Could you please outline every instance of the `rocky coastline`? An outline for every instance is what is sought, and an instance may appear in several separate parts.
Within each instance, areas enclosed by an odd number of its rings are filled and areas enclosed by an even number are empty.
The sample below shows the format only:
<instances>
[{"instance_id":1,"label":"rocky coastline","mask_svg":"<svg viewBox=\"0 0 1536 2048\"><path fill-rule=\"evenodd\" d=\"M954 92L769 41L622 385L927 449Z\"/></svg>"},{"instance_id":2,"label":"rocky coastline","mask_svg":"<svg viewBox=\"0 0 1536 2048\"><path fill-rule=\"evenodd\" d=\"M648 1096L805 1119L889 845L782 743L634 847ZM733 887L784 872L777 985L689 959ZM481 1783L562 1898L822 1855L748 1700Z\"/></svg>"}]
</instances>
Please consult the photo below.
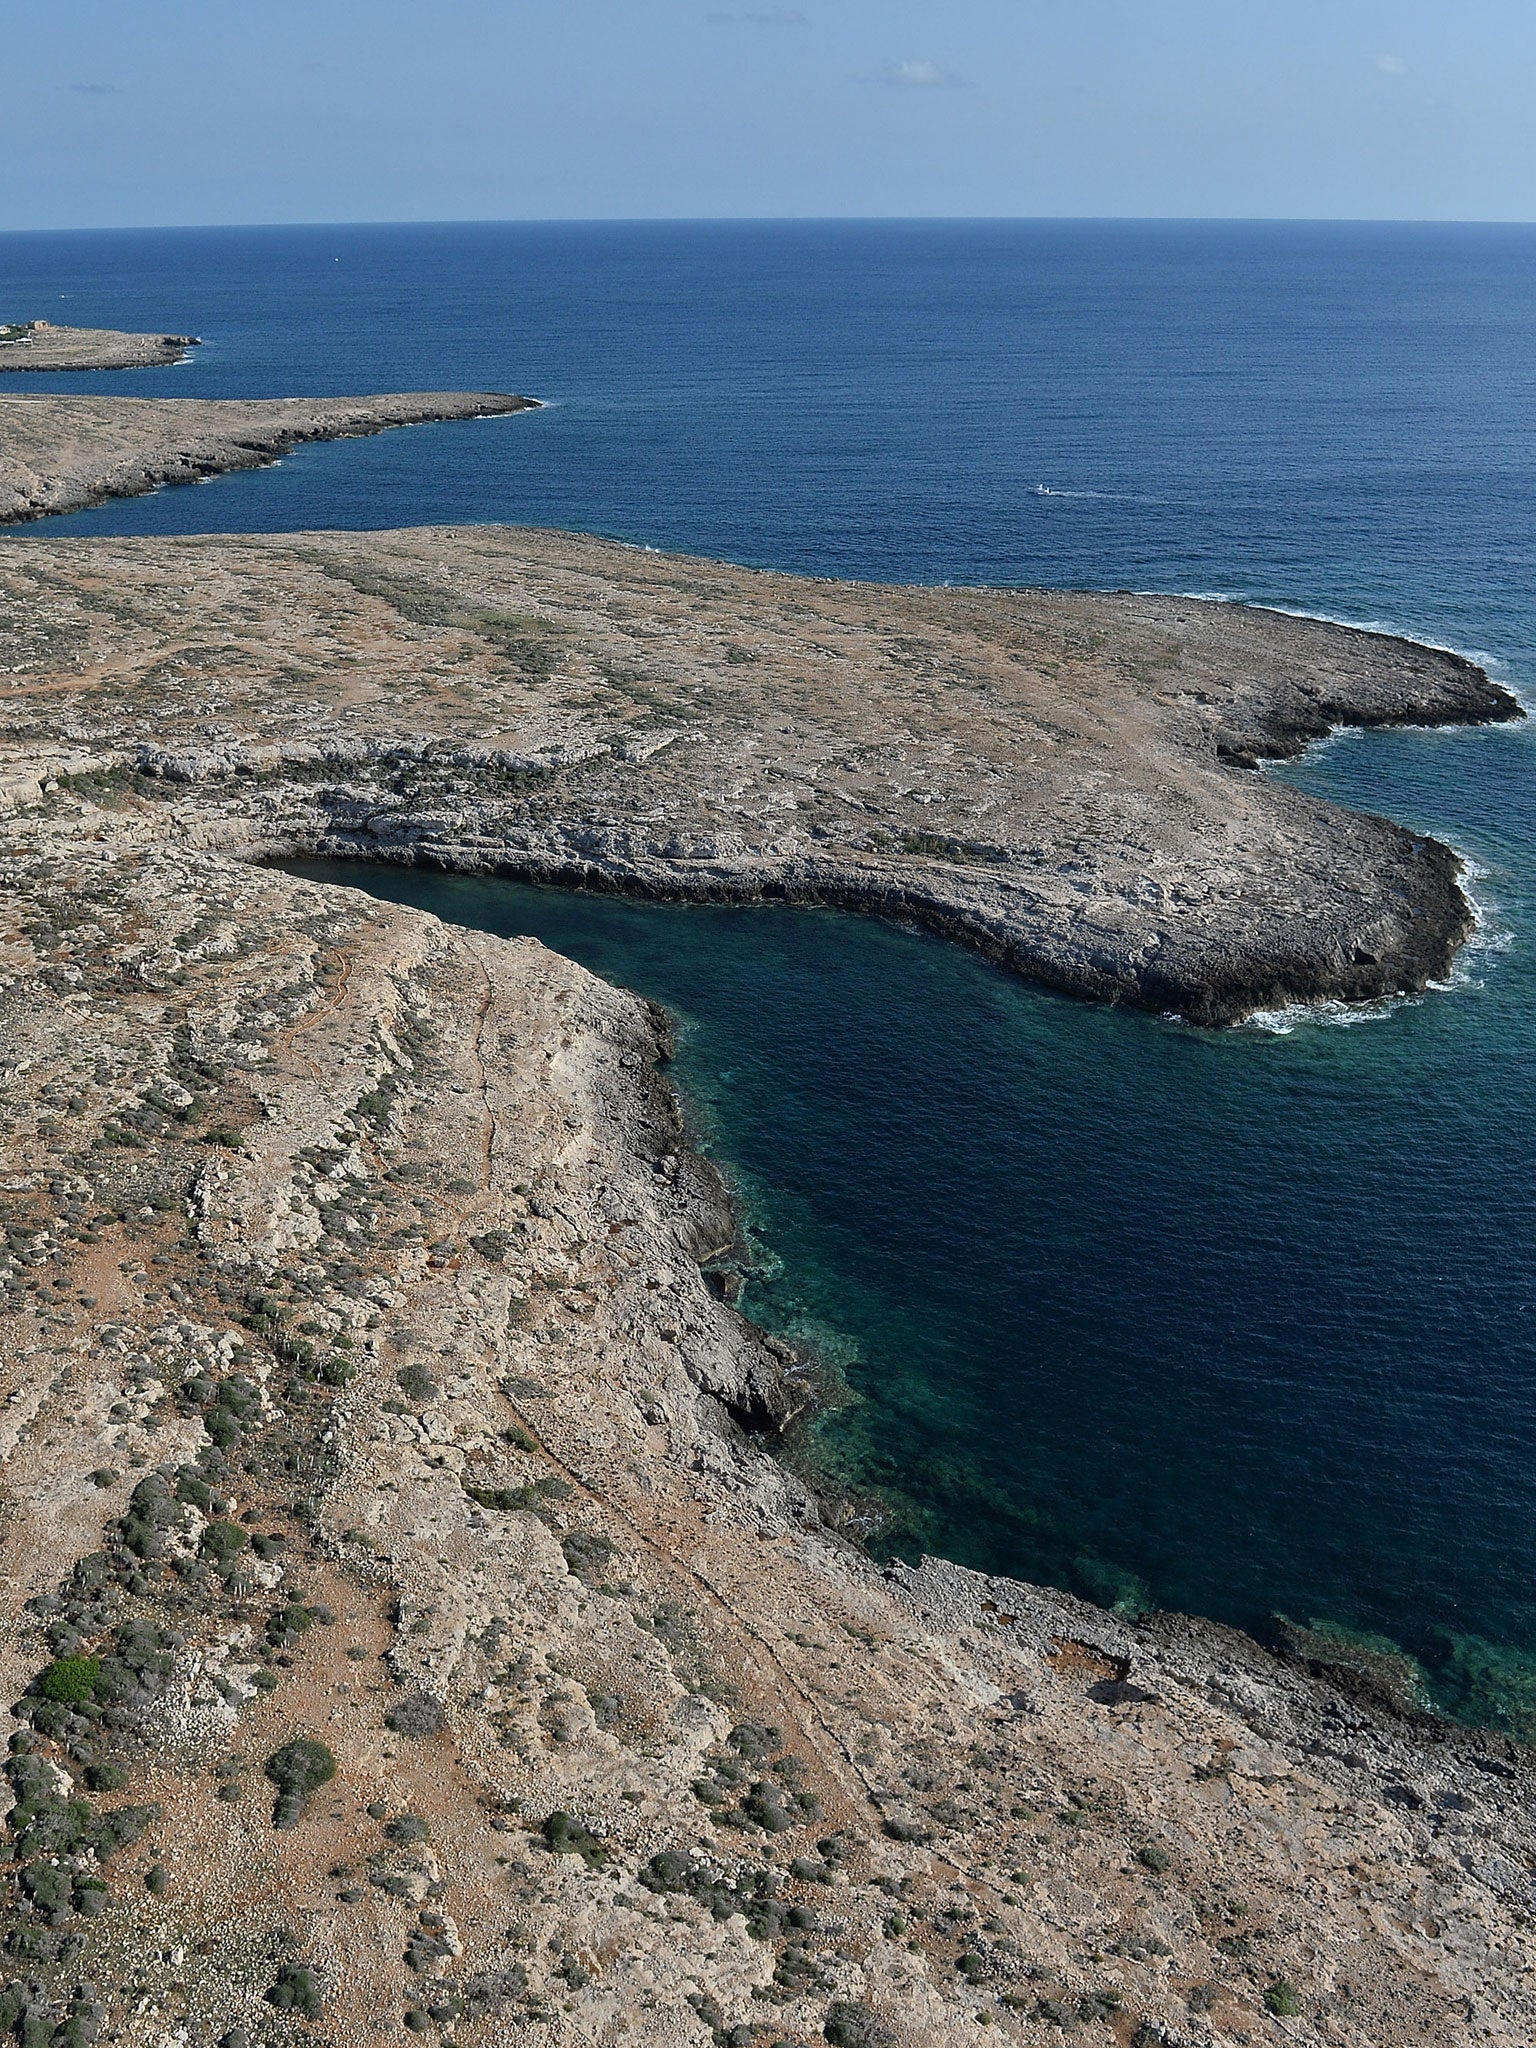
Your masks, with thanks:
<instances>
[{"instance_id":1,"label":"rocky coastline","mask_svg":"<svg viewBox=\"0 0 1536 2048\"><path fill-rule=\"evenodd\" d=\"M1458 656L1283 615L1126 594L898 590L778 577L551 533L449 530L153 541L6 539L0 561L0 1673L11 1709L0 2032L158 2047L375 2040L887 2048L1078 2039L1134 2048L1301 2042L1312 2048L1522 2048L1536 2033L1536 1765L1514 1743L1433 1721L1398 1687L1300 1636L1290 1658L1186 1616L1125 1617L938 1561L881 1570L775 1454L775 1426L806 1398L806 1364L737 1315L710 1280L737 1229L719 1176L688 1147L665 1076L666 1020L532 941L502 941L273 868L273 856L336 852L678 895L825 901L947 928L1057 986L1224 1022L1260 1001L1387 993L1444 971L1469 918L1449 850L1253 772L1337 722L1468 724L1518 715L1514 701Z\"/></svg>"}]
</instances>

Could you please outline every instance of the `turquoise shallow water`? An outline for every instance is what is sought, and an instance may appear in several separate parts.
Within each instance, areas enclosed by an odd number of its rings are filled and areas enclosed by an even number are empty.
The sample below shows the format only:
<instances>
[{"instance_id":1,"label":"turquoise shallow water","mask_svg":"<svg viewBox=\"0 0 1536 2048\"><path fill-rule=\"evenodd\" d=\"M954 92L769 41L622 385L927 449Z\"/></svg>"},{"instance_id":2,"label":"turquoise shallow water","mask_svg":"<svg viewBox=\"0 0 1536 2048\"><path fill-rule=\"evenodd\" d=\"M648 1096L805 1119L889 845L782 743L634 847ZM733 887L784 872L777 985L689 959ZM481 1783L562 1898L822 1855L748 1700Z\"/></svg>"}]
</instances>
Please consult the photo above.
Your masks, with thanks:
<instances>
[{"instance_id":1,"label":"turquoise shallow water","mask_svg":"<svg viewBox=\"0 0 1536 2048\"><path fill-rule=\"evenodd\" d=\"M933 939L830 914L650 907L388 870L351 878L492 929L527 930L676 1007L687 1023L677 1075L748 1201L763 1262L747 1307L835 1356L859 1399L824 1422L822 1454L847 1477L888 1490L887 1542L1054 1580L1107 1600L1158 1601L1263 1628L1275 1612L1389 1637L1419 1655L1444 1705L1536 1732L1536 1372L1530 1263L1536 1212L1535 742L1530 729L1341 737L1287 771L1312 789L1436 831L1475 857L1487 922L1453 989L1391 1011L1215 1034L1046 996ZM187 369L118 379L43 379L27 388L253 393L482 383L536 391L548 412L301 451L276 470L97 510L50 531L153 532L516 517L822 573L1218 592L1389 625L1481 654L1519 689L1536 684L1536 231L1066 224L328 230L209 235L0 237L7 310L204 331L209 345Z\"/></svg>"}]
</instances>

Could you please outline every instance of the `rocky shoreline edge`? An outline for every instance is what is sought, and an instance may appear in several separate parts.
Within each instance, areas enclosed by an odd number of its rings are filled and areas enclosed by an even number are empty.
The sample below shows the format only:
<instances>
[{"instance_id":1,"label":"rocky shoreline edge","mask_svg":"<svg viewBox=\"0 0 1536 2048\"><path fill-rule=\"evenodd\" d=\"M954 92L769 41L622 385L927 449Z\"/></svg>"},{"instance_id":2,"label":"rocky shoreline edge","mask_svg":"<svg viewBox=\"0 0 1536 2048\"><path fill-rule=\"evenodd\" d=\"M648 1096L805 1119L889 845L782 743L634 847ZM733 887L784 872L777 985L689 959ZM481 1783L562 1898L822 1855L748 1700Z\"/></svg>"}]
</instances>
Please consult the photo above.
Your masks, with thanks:
<instances>
[{"instance_id":1,"label":"rocky shoreline edge","mask_svg":"<svg viewBox=\"0 0 1536 2048\"><path fill-rule=\"evenodd\" d=\"M1299 1002L1380 1000L1442 980L1473 925L1454 852L1433 838L1319 801L1255 769L1344 724L1469 726L1523 717L1515 698L1465 658L1386 636L1232 606L1119 594L905 589L819 583L530 530L481 528L415 532L6 545L7 586L71 636L78 675L112 674L105 699L66 678L34 718L25 685L11 688L16 742L76 723L83 781L194 804L252 854L379 859L677 900L824 904L895 918L959 939L1053 988L1220 1025ZM134 623L120 633L103 614L131 591ZM165 680L140 704L133 679L138 664ZM303 679L273 691L261 664Z\"/></svg>"}]
</instances>

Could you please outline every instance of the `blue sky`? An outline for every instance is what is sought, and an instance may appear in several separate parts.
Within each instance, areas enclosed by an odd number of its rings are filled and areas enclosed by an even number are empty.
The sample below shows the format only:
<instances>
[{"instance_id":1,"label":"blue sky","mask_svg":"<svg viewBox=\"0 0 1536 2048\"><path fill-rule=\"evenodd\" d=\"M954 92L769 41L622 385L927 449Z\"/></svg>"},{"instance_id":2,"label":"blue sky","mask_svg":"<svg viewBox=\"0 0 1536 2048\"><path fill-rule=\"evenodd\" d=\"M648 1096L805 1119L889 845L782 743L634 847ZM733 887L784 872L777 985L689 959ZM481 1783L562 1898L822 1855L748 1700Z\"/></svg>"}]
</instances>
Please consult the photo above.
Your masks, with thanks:
<instances>
[{"instance_id":1,"label":"blue sky","mask_svg":"<svg viewBox=\"0 0 1536 2048\"><path fill-rule=\"evenodd\" d=\"M1536 9L1522 0L1056 0L806 0L795 6L676 0L118 0L49 0L7 9L0 55L1 227L486 218L916 215L1125 215L1536 219Z\"/></svg>"}]
</instances>

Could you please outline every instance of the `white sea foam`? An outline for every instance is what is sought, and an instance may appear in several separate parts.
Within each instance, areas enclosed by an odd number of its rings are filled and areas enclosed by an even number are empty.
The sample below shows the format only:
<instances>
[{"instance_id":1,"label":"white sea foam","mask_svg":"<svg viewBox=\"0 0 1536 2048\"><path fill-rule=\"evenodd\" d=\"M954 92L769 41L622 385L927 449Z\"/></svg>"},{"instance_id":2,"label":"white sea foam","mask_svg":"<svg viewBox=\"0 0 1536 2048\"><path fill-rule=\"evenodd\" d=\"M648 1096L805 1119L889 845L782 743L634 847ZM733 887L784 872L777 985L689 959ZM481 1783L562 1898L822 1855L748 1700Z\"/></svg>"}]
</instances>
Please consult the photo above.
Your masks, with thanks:
<instances>
[{"instance_id":1,"label":"white sea foam","mask_svg":"<svg viewBox=\"0 0 1536 2048\"><path fill-rule=\"evenodd\" d=\"M1300 1002L1269 1010L1256 1010L1244 1019L1240 1028L1249 1028L1274 1036L1289 1036L1303 1026L1346 1028L1387 1020L1403 1008L1415 1006L1424 999L1420 996L1403 994L1364 1002L1352 1003L1332 998L1310 1003Z\"/></svg>"}]
</instances>

